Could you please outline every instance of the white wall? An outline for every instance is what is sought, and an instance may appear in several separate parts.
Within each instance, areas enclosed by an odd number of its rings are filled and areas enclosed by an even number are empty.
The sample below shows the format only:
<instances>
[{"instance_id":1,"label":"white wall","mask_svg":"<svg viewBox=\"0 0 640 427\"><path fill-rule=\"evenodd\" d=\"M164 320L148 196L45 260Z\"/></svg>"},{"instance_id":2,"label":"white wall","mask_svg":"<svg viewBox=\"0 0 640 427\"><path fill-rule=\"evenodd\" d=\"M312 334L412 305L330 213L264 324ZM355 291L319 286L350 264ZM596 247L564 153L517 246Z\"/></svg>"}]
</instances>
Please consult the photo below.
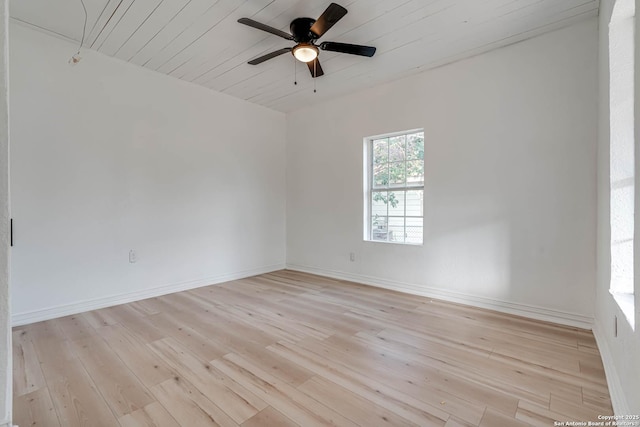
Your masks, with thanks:
<instances>
[{"instance_id":1,"label":"white wall","mask_svg":"<svg viewBox=\"0 0 640 427\"><path fill-rule=\"evenodd\" d=\"M594 313L596 222L597 23L595 18L564 29L370 90L287 115L287 264L291 268L315 272L562 322L589 327ZM425 224L424 247L363 242L362 137L421 127L425 128ZM349 252L356 252L356 262L349 262Z\"/></svg>"},{"instance_id":2,"label":"white wall","mask_svg":"<svg viewBox=\"0 0 640 427\"><path fill-rule=\"evenodd\" d=\"M600 57L598 74L596 20L592 20L393 83L290 114L286 120L287 144L285 165L285 116L84 50L82 63L72 67L66 62L76 47L18 25L11 26L12 211L16 222L16 244L12 259L14 321L27 322L144 296L279 268L284 261L286 167L286 246L288 267L584 326L596 315L595 327L617 413L640 413L640 332L620 321L618 338L612 336L612 316L623 317L609 293L609 178L607 25L613 0L603 0L600 21ZM419 248L362 241L362 137L424 126L426 138L425 244ZM0 338L5 342L8 288L0 279ZM596 287L596 126L598 121L597 283ZM138 250L139 262L128 264L128 249ZM0 113L0 148L8 141ZM9 376L0 369L0 390L7 389ZM6 352L0 347L0 366L10 366ZM9 409L0 398L0 423ZM597 74L600 78L599 122L597 110ZM356 252L356 262L349 262L349 252Z\"/></svg>"},{"instance_id":3,"label":"white wall","mask_svg":"<svg viewBox=\"0 0 640 427\"><path fill-rule=\"evenodd\" d=\"M9 54L8 45L8 1L0 0L0 426L11 425L12 393L12 367L10 307L9 252L9 235L8 231L9 215L9 149L8 84L8 59Z\"/></svg>"},{"instance_id":4,"label":"white wall","mask_svg":"<svg viewBox=\"0 0 640 427\"><path fill-rule=\"evenodd\" d=\"M81 62L73 67L66 62L78 47L12 22L11 52L12 202L15 237L12 265L14 323L24 323L123 301L282 268L285 260L285 115L83 49ZM130 265L128 255L131 248L137 250L139 261Z\"/></svg>"},{"instance_id":5,"label":"white wall","mask_svg":"<svg viewBox=\"0 0 640 427\"><path fill-rule=\"evenodd\" d=\"M611 277L610 220L610 171L609 68L609 49L608 26L613 10L614 0L602 0L600 4L599 31L599 118L597 174L598 178L598 210L597 223L598 239L597 264L596 309L594 330L604 363L615 412L619 414L640 414L640 346L640 328L636 327L634 332L616 303L609 291ZM639 235L640 209L635 208L635 290L636 326L640 317L639 283L640 259ZM635 83L636 99L635 121L640 124L640 73L636 65ZM640 63L638 52L640 45L640 31L638 27L640 20L636 19L636 64ZM636 126L635 148L637 154L640 138L640 126ZM636 207L640 197L640 188L636 176L635 192ZM618 321L618 336L614 337L614 319L617 315ZM636 154L636 171L638 168L640 157ZM640 0L636 0L636 10L640 10Z\"/></svg>"}]
</instances>

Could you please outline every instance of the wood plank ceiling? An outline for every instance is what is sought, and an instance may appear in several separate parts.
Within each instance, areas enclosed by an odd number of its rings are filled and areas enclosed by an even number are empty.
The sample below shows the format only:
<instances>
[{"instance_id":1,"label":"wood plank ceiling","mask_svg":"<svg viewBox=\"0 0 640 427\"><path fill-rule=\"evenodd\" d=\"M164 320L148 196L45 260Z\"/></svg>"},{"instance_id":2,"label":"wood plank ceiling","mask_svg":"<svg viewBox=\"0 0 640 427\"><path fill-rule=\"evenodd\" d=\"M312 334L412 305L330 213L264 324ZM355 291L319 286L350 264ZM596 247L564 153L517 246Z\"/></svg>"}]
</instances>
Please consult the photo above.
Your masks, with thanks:
<instances>
[{"instance_id":1,"label":"wood plank ceiling","mask_svg":"<svg viewBox=\"0 0 640 427\"><path fill-rule=\"evenodd\" d=\"M237 23L239 17L248 17L288 32L290 20L303 16L317 18L331 1L291 0L84 0L88 17L84 46L114 57L264 106L286 112L328 99L407 76L565 26L598 13L599 0L337 0L350 12L320 40L364 44L378 47L376 55L371 58L321 51L320 58L325 75L315 80L317 94L313 91L314 83L305 64L296 63L298 84L294 86L294 58L286 54L256 66L248 65L247 60L283 47L294 46L292 42ZM82 35L84 15L80 0L11 0L10 11L12 19L53 32L79 43Z\"/></svg>"}]
</instances>

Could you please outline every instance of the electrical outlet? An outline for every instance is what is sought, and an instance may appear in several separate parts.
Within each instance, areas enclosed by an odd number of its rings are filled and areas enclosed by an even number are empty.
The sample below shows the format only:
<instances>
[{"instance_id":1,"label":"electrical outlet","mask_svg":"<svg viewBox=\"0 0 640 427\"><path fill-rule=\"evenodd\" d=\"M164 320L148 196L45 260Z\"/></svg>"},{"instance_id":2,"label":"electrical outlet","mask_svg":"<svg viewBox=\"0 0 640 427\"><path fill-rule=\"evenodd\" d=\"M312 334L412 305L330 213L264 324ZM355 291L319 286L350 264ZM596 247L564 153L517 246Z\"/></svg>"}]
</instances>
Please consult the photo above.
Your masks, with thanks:
<instances>
[{"instance_id":1,"label":"electrical outlet","mask_svg":"<svg viewBox=\"0 0 640 427\"><path fill-rule=\"evenodd\" d=\"M356 256L355 252L350 252L349 257L351 258L349 258L351 262L355 262L356 258Z\"/></svg>"},{"instance_id":2,"label":"electrical outlet","mask_svg":"<svg viewBox=\"0 0 640 427\"><path fill-rule=\"evenodd\" d=\"M136 263L138 259L138 256L135 250L130 250L129 253L129 262L132 263Z\"/></svg>"}]
</instances>

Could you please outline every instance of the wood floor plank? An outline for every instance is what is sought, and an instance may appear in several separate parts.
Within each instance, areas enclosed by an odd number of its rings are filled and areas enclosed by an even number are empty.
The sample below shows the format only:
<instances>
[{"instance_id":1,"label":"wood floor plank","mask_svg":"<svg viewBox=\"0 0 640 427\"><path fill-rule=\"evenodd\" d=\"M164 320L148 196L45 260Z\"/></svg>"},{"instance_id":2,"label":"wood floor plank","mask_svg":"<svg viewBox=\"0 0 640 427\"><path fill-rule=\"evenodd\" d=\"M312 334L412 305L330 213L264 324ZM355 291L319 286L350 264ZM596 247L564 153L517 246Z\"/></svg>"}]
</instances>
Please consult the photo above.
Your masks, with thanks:
<instances>
[{"instance_id":1,"label":"wood floor plank","mask_svg":"<svg viewBox=\"0 0 640 427\"><path fill-rule=\"evenodd\" d=\"M68 340L55 337L48 338L44 338L33 341L33 346L42 369L45 364L51 367L58 366L65 366L70 362L77 362L77 355L74 353Z\"/></svg>"},{"instance_id":2,"label":"wood floor plank","mask_svg":"<svg viewBox=\"0 0 640 427\"><path fill-rule=\"evenodd\" d=\"M48 388L43 387L29 393L17 396L14 396L14 418L13 422L17 425L22 426L53 427L61 427L60 423L50 396Z\"/></svg>"},{"instance_id":3,"label":"wood floor plank","mask_svg":"<svg viewBox=\"0 0 640 427\"><path fill-rule=\"evenodd\" d=\"M65 365L70 361L76 360L76 355L72 350L65 335L54 320L50 320L19 327L14 329L14 333L18 340L17 342L29 341L33 343L33 347L40 365L46 364L51 367L52 366ZM23 351L29 351L25 347Z\"/></svg>"},{"instance_id":4,"label":"wood floor plank","mask_svg":"<svg viewBox=\"0 0 640 427\"><path fill-rule=\"evenodd\" d=\"M571 394L577 402L581 400L581 394L579 390L582 387L588 387L596 390L601 389L606 389L606 384L604 384L598 379L594 379L594 372L585 372L579 369L570 373L556 365L546 364L538 359L534 359L524 355L521 357L500 355L493 353L490 357L491 360L495 360L511 368L521 372L526 371L535 373L543 379L549 380L549 385L558 382L569 386L564 392L565 396ZM603 370L600 375L605 375Z\"/></svg>"},{"instance_id":5,"label":"wood floor plank","mask_svg":"<svg viewBox=\"0 0 640 427\"><path fill-rule=\"evenodd\" d=\"M562 420L590 420L613 413L602 362L593 333L584 330L299 272L285 270L13 328L14 380L14 414L20 425L158 427L195 426L364 426L407 425L461 427L520 425L547 426Z\"/></svg>"},{"instance_id":6,"label":"wood floor plank","mask_svg":"<svg viewBox=\"0 0 640 427\"><path fill-rule=\"evenodd\" d=\"M357 333L357 337L382 348L388 352L399 354L408 360L422 366L424 376L435 386L444 390L448 390L457 396L470 402L486 405L506 414L515 414L518 404L518 399L511 395L487 386L487 384L474 381L464 374L457 374L449 370L436 368L425 361L426 359L417 354L416 348L402 343L391 342L379 336L373 336L366 333Z\"/></svg>"},{"instance_id":7,"label":"wood floor plank","mask_svg":"<svg viewBox=\"0 0 640 427\"><path fill-rule=\"evenodd\" d=\"M560 422L569 420L566 415L562 415L554 412L545 407L540 406L534 403L523 400L520 400L516 414L516 419L527 423L533 426L537 426L544 427L553 426L556 421Z\"/></svg>"},{"instance_id":8,"label":"wood floor plank","mask_svg":"<svg viewBox=\"0 0 640 427\"><path fill-rule=\"evenodd\" d=\"M155 353L126 328L118 324L99 328L97 332L124 363L146 387L150 387L175 376L175 372Z\"/></svg>"},{"instance_id":9,"label":"wood floor plank","mask_svg":"<svg viewBox=\"0 0 640 427\"><path fill-rule=\"evenodd\" d=\"M14 396L19 396L33 392L47 386L44 378L33 342L19 331L13 332L13 356L12 360L13 368L13 392Z\"/></svg>"},{"instance_id":10,"label":"wood floor plank","mask_svg":"<svg viewBox=\"0 0 640 427\"><path fill-rule=\"evenodd\" d=\"M568 419L571 419L583 421L598 421L598 415L609 415L611 414L603 414L601 408L596 408L584 403L577 403L572 399L568 399L561 395L552 394L549 407L551 411L553 411L568 416Z\"/></svg>"},{"instance_id":11,"label":"wood floor plank","mask_svg":"<svg viewBox=\"0 0 640 427\"><path fill-rule=\"evenodd\" d=\"M447 421L447 422L444 427L477 427L477 425L469 423L465 421L459 419L454 416L451 416Z\"/></svg>"},{"instance_id":12,"label":"wood floor plank","mask_svg":"<svg viewBox=\"0 0 640 427\"><path fill-rule=\"evenodd\" d=\"M460 418L473 424L479 424L485 409L485 405L466 400L448 392L444 387L440 388L433 386L427 374L428 370L419 365L413 363L402 356L398 356L372 345L368 345L350 337L337 334L330 338L322 341L313 341L309 339L305 342L305 348L315 352L330 361L343 365L347 368L364 376L370 376L385 385L413 397L433 407L439 407L445 411L454 413ZM515 415L515 409L510 415Z\"/></svg>"},{"instance_id":13,"label":"wood floor plank","mask_svg":"<svg viewBox=\"0 0 640 427\"><path fill-rule=\"evenodd\" d=\"M325 426L329 425L352 426L356 425L329 408L303 394L298 392L292 387L279 380L248 362L238 355L231 354L222 359L212 361L212 365L225 374L232 378L263 399L271 406L283 413L302 426Z\"/></svg>"},{"instance_id":14,"label":"wood floor plank","mask_svg":"<svg viewBox=\"0 0 640 427\"><path fill-rule=\"evenodd\" d=\"M72 341L78 339L90 337L95 334L95 330L86 318L81 314L59 318L52 321L57 323L60 328L63 332L68 340Z\"/></svg>"},{"instance_id":15,"label":"wood floor plank","mask_svg":"<svg viewBox=\"0 0 640 427\"><path fill-rule=\"evenodd\" d=\"M104 398L98 390L93 380L77 360L60 365L42 365L49 391L61 425L65 427L97 426L112 427L118 425L117 419L111 411Z\"/></svg>"},{"instance_id":16,"label":"wood floor plank","mask_svg":"<svg viewBox=\"0 0 640 427\"><path fill-rule=\"evenodd\" d=\"M261 411L253 417L243 423L241 427L263 427L267 426L290 427L302 427L280 412L269 406Z\"/></svg>"},{"instance_id":17,"label":"wood floor plank","mask_svg":"<svg viewBox=\"0 0 640 427\"><path fill-rule=\"evenodd\" d=\"M449 339L444 340L434 337L407 331L401 331L395 328L391 330L385 330L378 335L389 340L396 340L416 347L416 351L427 356L423 361L436 367L443 367L451 371L490 384L495 388L538 403L542 405L548 405L551 391L557 391L556 387L561 389L569 395L577 398L580 392L580 386L564 383L548 377L542 377L541 372L534 369L525 371L514 367L510 367L499 361L490 359L488 354L484 357L478 357L475 350L471 351L462 341L456 343Z\"/></svg>"},{"instance_id":18,"label":"wood floor plank","mask_svg":"<svg viewBox=\"0 0 640 427\"><path fill-rule=\"evenodd\" d=\"M592 407L599 408L605 414L610 408L611 404L609 395L607 391L598 390L594 390L590 388L583 387L582 392L582 401L583 403ZM604 376L604 372L602 375Z\"/></svg>"},{"instance_id":19,"label":"wood floor plank","mask_svg":"<svg viewBox=\"0 0 640 427\"><path fill-rule=\"evenodd\" d=\"M261 410L267 407L266 402L239 384L230 385L231 381L225 381L224 376L213 370L207 362L198 359L173 338L166 338L150 344L151 348L171 366L175 369L180 377L186 379L211 400L236 422L240 424L253 416Z\"/></svg>"},{"instance_id":20,"label":"wood floor plank","mask_svg":"<svg viewBox=\"0 0 640 427\"><path fill-rule=\"evenodd\" d=\"M263 351L259 353L245 352L238 353L243 357L261 369L277 378L294 387L296 387L303 383L315 375L314 373L270 351Z\"/></svg>"},{"instance_id":21,"label":"wood floor plank","mask_svg":"<svg viewBox=\"0 0 640 427\"><path fill-rule=\"evenodd\" d=\"M247 309L242 306L237 307L229 306L220 309L237 319L246 322L257 322L259 326L265 333L269 333L269 330L265 329L263 325L269 325L276 328L273 335L277 340L284 339L288 339L295 342L308 336L323 338L329 337L334 332L317 325L313 325L306 320L302 321L293 321L281 313L281 310L277 309L262 307L254 307Z\"/></svg>"},{"instance_id":22,"label":"wood floor plank","mask_svg":"<svg viewBox=\"0 0 640 427\"><path fill-rule=\"evenodd\" d=\"M209 360L220 357L229 352L229 348L221 344L217 340L212 340L187 325L177 317L165 313L161 313L147 317L157 329L163 332L167 336L174 338L203 360Z\"/></svg>"},{"instance_id":23,"label":"wood floor plank","mask_svg":"<svg viewBox=\"0 0 640 427\"><path fill-rule=\"evenodd\" d=\"M19 332L24 339L29 339L34 342L41 339L56 339L63 340L67 338L60 329L55 320L38 322L13 328L13 332Z\"/></svg>"},{"instance_id":24,"label":"wood floor plank","mask_svg":"<svg viewBox=\"0 0 640 427\"><path fill-rule=\"evenodd\" d=\"M118 420L121 426L122 427L182 427L178 423L161 404L156 401L144 407L122 417Z\"/></svg>"},{"instance_id":25,"label":"wood floor plank","mask_svg":"<svg viewBox=\"0 0 640 427\"><path fill-rule=\"evenodd\" d=\"M389 410L357 395L342 387L319 376L316 376L301 385L298 389L327 406L335 410L347 418L359 425L364 426L419 426L405 418L401 417Z\"/></svg>"},{"instance_id":26,"label":"wood floor plank","mask_svg":"<svg viewBox=\"0 0 640 427\"><path fill-rule=\"evenodd\" d=\"M279 340L274 336L268 336L262 333L255 327L251 328L247 323L239 322L226 316L221 311L217 310L206 313L198 312L192 312L175 314L174 317L183 324L191 328L200 334L219 345L232 351L236 351L240 352L247 351L260 352L265 346Z\"/></svg>"},{"instance_id":27,"label":"wood floor plank","mask_svg":"<svg viewBox=\"0 0 640 427\"><path fill-rule=\"evenodd\" d=\"M100 336L96 335L71 342L72 346L82 364L109 406L116 416L120 417L150 404L154 400L146 388Z\"/></svg>"},{"instance_id":28,"label":"wood floor plank","mask_svg":"<svg viewBox=\"0 0 640 427\"><path fill-rule=\"evenodd\" d=\"M175 377L159 384L151 388L152 392L157 399L178 422L180 426L211 426L236 427L240 426L219 407L186 380L179 377Z\"/></svg>"},{"instance_id":29,"label":"wood floor plank","mask_svg":"<svg viewBox=\"0 0 640 427\"><path fill-rule=\"evenodd\" d=\"M151 342L162 338L166 336L166 334L159 330L155 326L148 316L134 308L136 303L122 305L108 308L110 315L117 319L119 324L120 324L128 329L141 340L145 342Z\"/></svg>"},{"instance_id":30,"label":"wood floor plank","mask_svg":"<svg viewBox=\"0 0 640 427\"><path fill-rule=\"evenodd\" d=\"M111 313L108 309L100 309L92 311L83 313L81 314L89 324L95 329L105 326L113 325L118 323L118 321Z\"/></svg>"},{"instance_id":31,"label":"wood floor plank","mask_svg":"<svg viewBox=\"0 0 640 427\"><path fill-rule=\"evenodd\" d=\"M357 321L353 319L346 319L344 315L345 311L343 307L331 307L333 306L314 304L303 299L304 295L294 298L282 300L277 312L288 318L293 322L298 322L302 319L315 325L319 325L330 331L330 335L337 332L349 335L364 331L375 334L381 331L383 327L372 327L371 323Z\"/></svg>"},{"instance_id":32,"label":"wood floor plank","mask_svg":"<svg viewBox=\"0 0 640 427\"><path fill-rule=\"evenodd\" d=\"M175 305L171 304L167 298L161 296L138 301L136 302L134 306L138 312L144 315L151 315L161 313L170 313L176 310Z\"/></svg>"},{"instance_id":33,"label":"wood floor plank","mask_svg":"<svg viewBox=\"0 0 640 427\"><path fill-rule=\"evenodd\" d=\"M523 422L519 420L515 420L513 417L509 417L491 409L488 407L478 427L528 427L527 423Z\"/></svg>"},{"instance_id":34,"label":"wood floor plank","mask_svg":"<svg viewBox=\"0 0 640 427\"><path fill-rule=\"evenodd\" d=\"M310 370L330 381L340 385L363 398L370 400L383 407L419 425L442 426L450 415L441 409L422 402L417 399L386 386L367 376L352 371L347 368L328 360L317 354L301 347L291 345L285 342L281 342L267 348Z\"/></svg>"}]
</instances>

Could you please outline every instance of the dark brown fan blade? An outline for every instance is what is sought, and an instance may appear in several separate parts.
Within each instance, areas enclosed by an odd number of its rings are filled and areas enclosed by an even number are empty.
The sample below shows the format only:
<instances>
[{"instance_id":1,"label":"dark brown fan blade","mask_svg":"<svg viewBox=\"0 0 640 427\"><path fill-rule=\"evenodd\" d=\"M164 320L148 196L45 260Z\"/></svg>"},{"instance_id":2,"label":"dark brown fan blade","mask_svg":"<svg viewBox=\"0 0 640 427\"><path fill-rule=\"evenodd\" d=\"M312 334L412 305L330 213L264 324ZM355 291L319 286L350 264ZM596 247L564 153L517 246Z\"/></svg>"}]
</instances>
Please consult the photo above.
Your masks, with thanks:
<instances>
[{"instance_id":1,"label":"dark brown fan blade","mask_svg":"<svg viewBox=\"0 0 640 427\"><path fill-rule=\"evenodd\" d=\"M323 13L310 28L310 31L314 34L319 38L330 29L330 28L347 14L347 9L335 3L331 3Z\"/></svg>"},{"instance_id":2,"label":"dark brown fan blade","mask_svg":"<svg viewBox=\"0 0 640 427\"><path fill-rule=\"evenodd\" d=\"M371 57L375 54L376 48L374 47L359 45L335 42L324 42L319 45L320 49L324 50L357 55Z\"/></svg>"},{"instance_id":3,"label":"dark brown fan blade","mask_svg":"<svg viewBox=\"0 0 640 427\"><path fill-rule=\"evenodd\" d=\"M248 62L248 64L252 65L256 65L283 54L291 51L293 49L291 48L282 48L254 59Z\"/></svg>"},{"instance_id":4,"label":"dark brown fan blade","mask_svg":"<svg viewBox=\"0 0 640 427\"><path fill-rule=\"evenodd\" d=\"M319 77L323 75L324 75L324 73L318 58L317 58L312 61L308 62L307 63L308 67L313 78Z\"/></svg>"},{"instance_id":5,"label":"dark brown fan blade","mask_svg":"<svg viewBox=\"0 0 640 427\"><path fill-rule=\"evenodd\" d=\"M290 34L272 27L253 20L248 18L242 18L238 19L239 24L240 23L251 27L265 31L283 38L289 40L293 40L293 36Z\"/></svg>"}]
</instances>

